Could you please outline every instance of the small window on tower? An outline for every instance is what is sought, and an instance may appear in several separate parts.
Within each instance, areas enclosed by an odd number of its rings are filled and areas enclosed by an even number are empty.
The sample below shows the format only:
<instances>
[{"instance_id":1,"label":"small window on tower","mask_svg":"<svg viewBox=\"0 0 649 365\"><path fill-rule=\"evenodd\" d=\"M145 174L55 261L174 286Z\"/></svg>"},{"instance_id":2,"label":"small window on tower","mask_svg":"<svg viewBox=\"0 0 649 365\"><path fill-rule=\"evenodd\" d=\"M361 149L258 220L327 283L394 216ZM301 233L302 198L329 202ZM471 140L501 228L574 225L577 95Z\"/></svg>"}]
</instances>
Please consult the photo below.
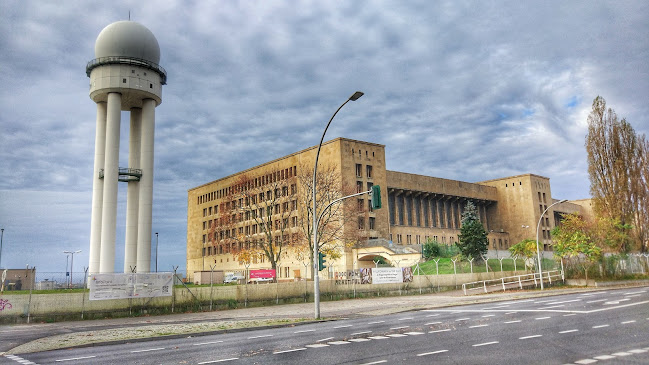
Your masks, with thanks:
<instances>
[{"instance_id":1,"label":"small window on tower","mask_svg":"<svg viewBox=\"0 0 649 365\"><path fill-rule=\"evenodd\" d=\"M150 82L150 87L152 90L152 86L153 86Z\"/></svg>"},{"instance_id":2,"label":"small window on tower","mask_svg":"<svg viewBox=\"0 0 649 365\"><path fill-rule=\"evenodd\" d=\"M126 78L123 78L123 83L126 83Z\"/></svg>"}]
</instances>

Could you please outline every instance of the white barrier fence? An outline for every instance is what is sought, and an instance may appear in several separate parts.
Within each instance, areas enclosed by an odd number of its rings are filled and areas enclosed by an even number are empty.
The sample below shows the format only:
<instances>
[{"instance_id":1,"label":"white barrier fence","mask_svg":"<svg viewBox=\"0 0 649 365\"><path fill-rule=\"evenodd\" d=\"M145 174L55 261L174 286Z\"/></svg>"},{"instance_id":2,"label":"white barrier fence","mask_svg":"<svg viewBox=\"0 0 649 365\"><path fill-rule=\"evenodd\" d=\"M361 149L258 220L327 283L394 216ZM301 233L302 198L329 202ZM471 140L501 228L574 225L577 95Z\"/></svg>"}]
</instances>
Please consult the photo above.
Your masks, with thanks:
<instances>
[{"instance_id":1,"label":"white barrier fence","mask_svg":"<svg viewBox=\"0 0 649 365\"><path fill-rule=\"evenodd\" d=\"M543 272L540 278L538 273L532 273L528 274L505 277L498 279L493 279L466 283L462 284L462 288L465 295L469 295L473 291L481 290L485 293L498 290L506 291L508 289L523 289L523 287L534 286L540 285L540 280L543 280L551 285L553 282L561 281L565 281L564 272L561 270L554 270Z\"/></svg>"}]
</instances>

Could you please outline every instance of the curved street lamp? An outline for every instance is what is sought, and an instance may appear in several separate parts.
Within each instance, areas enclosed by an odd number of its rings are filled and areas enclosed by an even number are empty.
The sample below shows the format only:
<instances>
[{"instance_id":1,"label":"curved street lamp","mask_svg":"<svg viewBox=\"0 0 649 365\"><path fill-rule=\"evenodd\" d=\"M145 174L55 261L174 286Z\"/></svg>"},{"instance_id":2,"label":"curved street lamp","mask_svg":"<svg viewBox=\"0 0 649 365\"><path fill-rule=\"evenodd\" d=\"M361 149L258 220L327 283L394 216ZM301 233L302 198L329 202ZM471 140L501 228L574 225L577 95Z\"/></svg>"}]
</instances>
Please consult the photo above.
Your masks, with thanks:
<instances>
[{"instance_id":1,"label":"curved street lamp","mask_svg":"<svg viewBox=\"0 0 649 365\"><path fill-rule=\"evenodd\" d=\"M568 201L567 199L563 199L552 204L545 209L541 215L539 220L537 224L536 235L536 244L538 267L539 279L540 277L541 290L544 290L542 272L541 259L539 247L539 230L541 222L542 221L544 216L549 209L554 205Z\"/></svg>"},{"instance_id":2,"label":"curved street lamp","mask_svg":"<svg viewBox=\"0 0 649 365\"><path fill-rule=\"evenodd\" d=\"M69 289L72 284L73 265L74 254L82 252L81 250L76 250L78 251L63 251L63 253L69 254L71 255L70 274L70 280L68 286Z\"/></svg>"},{"instance_id":3,"label":"curved street lamp","mask_svg":"<svg viewBox=\"0 0 649 365\"><path fill-rule=\"evenodd\" d=\"M316 178L319 155L326 132L335 116L342 108L345 105L350 101L355 101L365 94L360 91L356 91L353 95L348 98L336 111L332 116L326 126L322 135L316 154L313 174L312 189L312 193L313 225L312 229L313 241L313 259L314 281L314 293L315 315L316 319L320 318L320 299L319 284L318 251L319 251L317 234L318 222L316 218Z\"/></svg>"}]
</instances>

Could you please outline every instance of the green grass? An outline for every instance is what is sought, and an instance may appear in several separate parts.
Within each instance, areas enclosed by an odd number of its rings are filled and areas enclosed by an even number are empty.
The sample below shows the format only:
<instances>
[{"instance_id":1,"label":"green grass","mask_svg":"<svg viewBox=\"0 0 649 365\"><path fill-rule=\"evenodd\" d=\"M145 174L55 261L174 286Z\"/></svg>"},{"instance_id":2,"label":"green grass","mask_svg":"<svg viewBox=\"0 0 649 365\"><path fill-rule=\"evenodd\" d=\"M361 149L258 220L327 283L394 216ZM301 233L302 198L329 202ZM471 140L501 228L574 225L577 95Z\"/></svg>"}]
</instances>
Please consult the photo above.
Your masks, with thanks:
<instances>
[{"instance_id":1,"label":"green grass","mask_svg":"<svg viewBox=\"0 0 649 365\"><path fill-rule=\"evenodd\" d=\"M449 274L455 274L453 264L450 258L440 258L438 263L439 273L440 275ZM437 274L436 264L434 260L430 260L419 264L422 275L433 275ZM465 260L463 261L458 261L455 263L457 273L471 273L471 266L469 262ZM489 259L488 262L490 272L501 272L500 262L498 259ZM514 271L514 263L512 259L507 258L502 261L503 265L501 270L505 271ZM473 263L473 273L481 273L486 272L486 267L484 261L477 264L475 260ZM555 269L557 265L553 260L547 259L543 259L543 266L544 270L551 269ZM521 258L516 261L516 269L520 271L525 269L524 262ZM413 272L416 276L418 274L413 266Z\"/></svg>"}]
</instances>

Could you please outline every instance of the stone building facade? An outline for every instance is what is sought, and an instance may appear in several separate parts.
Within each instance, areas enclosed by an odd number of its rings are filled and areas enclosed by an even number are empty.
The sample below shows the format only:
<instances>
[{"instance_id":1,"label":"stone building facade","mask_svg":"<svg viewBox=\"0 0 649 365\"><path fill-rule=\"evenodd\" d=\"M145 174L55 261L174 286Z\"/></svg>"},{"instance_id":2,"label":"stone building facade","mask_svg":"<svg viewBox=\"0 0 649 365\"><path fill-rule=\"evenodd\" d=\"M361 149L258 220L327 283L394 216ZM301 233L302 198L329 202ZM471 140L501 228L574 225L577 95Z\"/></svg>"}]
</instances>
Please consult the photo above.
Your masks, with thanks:
<instances>
[{"instance_id":1,"label":"stone building facade","mask_svg":"<svg viewBox=\"0 0 649 365\"><path fill-rule=\"evenodd\" d=\"M339 272L374 266L375 257L380 256L390 263L404 267L418 263L422 244L429 240L449 245L457 242L461 224L461 215L467 202L471 200L478 209L479 217L488 233L490 251L504 250L526 238L535 238L537 224L540 220L539 237L546 250L551 249L549 232L558 223L561 213L577 212L588 215L587 202L557 204L541 219L541 214L553 201L548 178L532 174L527 174L473 183L386 170L384 145L338 137L323 144L319 159L319 170L327 167L335 171L340 187L348 193L368 191L374 185L381 185L383 209L372 210L368 194L347 199L344 204L352 204L359 209L358 220L345 222L344 230L364 238L362 243L342 250L340 258L326 264L330 267L319 275L332 278ZM298 176L312 173L317 145L292 154L188 190L187 251L187 269L189 280L193 280L194 273L213 269L228 272L243 272L250 269L268 269L271 265L263 259L245 265L238 262L235 255L237 247L224 248L218 244L220 236L210 240L210 228L232 196L231 192L245 175L249 186L264 190L266 186L285 186L285 194L278 192L276 218L282 228L276 235L292 241L300 240L298 222L307 211L299 199L305 193L298 181ZM307 242L295 242L280 259L277 275L278 280L291 280L311 277L310 256L298 253L296 248ZM242 234L254 241L259 234L248 216L241 215L232 229L232 234Z\"/></svg>"}]
</instances>

